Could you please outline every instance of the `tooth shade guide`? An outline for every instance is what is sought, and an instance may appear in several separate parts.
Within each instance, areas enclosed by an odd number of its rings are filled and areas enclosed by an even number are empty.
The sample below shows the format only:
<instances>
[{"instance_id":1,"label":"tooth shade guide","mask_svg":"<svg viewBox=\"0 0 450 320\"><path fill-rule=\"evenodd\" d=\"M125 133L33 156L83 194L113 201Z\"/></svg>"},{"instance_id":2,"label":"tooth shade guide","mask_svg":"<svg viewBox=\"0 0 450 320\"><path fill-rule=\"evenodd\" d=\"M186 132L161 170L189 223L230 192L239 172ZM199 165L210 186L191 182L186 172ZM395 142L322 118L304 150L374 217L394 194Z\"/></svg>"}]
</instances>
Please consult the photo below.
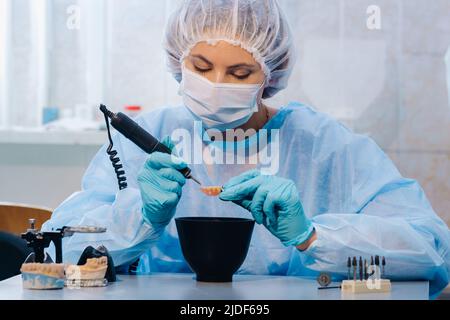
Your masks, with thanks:
<instances>
[{"instance_id":1,"label":"tooth shade guide","mask_svg":"<svg viewBox=\"0 0 450 320\"><path fill-rule=\"evenodd\" d=\"M214 186L216 187L205 187L201 188L201 190L204 194L208 196L215 197L219 196L222 191L222 187Z\"/></svg>"}]
</instances>

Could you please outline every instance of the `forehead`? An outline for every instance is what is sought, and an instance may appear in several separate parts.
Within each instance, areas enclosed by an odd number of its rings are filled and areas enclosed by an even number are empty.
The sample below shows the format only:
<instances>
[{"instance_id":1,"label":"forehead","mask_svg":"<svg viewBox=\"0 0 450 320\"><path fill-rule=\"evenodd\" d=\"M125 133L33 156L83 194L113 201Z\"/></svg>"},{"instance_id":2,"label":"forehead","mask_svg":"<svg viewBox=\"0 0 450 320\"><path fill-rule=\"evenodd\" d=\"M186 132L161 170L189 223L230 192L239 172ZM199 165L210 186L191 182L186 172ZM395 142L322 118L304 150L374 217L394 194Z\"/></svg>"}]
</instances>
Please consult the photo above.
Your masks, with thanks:
<instances>
[{"instance_id":1,"label":"forehead","mask_svg":"<svg viewBox=\"0 0 450 320\"><path fill-rule=\"evenodd\" d=\"M190 53L192 55L201 55L214 64L219 65L229 66L237 64L244 63L254 65L258 65L258 62L254 59L253 55L246 50L239 46L233 45L225 41L220 41L215 44L209 44L206 42L200 42L194 46Z\"/></svg>"}]
</instances>

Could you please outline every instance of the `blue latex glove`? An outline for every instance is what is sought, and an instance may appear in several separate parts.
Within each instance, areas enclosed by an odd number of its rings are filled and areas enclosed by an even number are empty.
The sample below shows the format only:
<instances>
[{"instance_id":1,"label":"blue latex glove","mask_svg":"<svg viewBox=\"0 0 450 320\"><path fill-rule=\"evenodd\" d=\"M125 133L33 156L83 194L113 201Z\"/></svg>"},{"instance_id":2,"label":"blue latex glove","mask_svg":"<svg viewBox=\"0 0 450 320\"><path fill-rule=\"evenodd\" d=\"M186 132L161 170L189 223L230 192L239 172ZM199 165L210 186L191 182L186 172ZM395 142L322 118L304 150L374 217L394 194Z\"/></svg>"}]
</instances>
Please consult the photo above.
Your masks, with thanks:
<instances>
[{"instance_id":1,"label":"blue latex glove","mask_svg":"<svg viewBox=\"0 0 450 320\"><path fill-rule=\"evenodd\" d=\"M186 182L185 177L178 171L188 167L183 161L175 156L161 153L155 153L150 155L144 166L137 176L143 202L142 213L145 221L150 224L155 228L163 228L167 226L175 215L176 208L182 195L182 188ZM174 146L169 137L167 137L161 142L173 151Z\"/></svg>"},{"instance_id":2,"label":"blue latex glove","mask_svg":"<svg viewBox=\"0 0 450 320\"><path fill-rule=\"evenodd\" d=\"M220 194L220 199L226 201L231 201L250 211L257 223L263 225L286 246L299 246L307 241L313 233L314 228L310 220L305 216L296 186L293 181L273 176L261 175L260 171L252 170L232 179L223 187L224 191Z\"/></svg>"}]
</instances>

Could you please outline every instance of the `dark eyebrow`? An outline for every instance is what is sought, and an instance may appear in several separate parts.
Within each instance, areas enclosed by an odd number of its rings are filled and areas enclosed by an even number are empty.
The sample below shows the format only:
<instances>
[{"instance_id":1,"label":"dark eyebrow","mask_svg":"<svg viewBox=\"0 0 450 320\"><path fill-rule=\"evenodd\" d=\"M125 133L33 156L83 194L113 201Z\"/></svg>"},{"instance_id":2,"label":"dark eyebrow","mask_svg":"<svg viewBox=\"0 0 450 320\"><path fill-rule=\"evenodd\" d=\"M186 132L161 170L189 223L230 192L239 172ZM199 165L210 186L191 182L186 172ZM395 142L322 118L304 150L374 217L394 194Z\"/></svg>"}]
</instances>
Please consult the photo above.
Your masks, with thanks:
<instances>
[{"instance_id":1,"label":"dark eyebrow","mask_svg":"<svg viewBox=\"0 0 450 320\"><path fill-rule=\"evenodd\" d=\"M254 65L249 64L245 63L241 63L228 67L228 69L236 69L244 67L252 69L256 69L256 66Z\"/></svg>"},{"instance_id":2,"label":"dark eyebrow","mask_svg":"<svg viewBox=\"0 0 450 320\"><path fill-rule=\"evenodd\" d=\"M254 65L249 64L245 63L240 63L231 66L227 68L231 70L232 70L245 67L254 70L258 68ZM196 58L201 60L210 66L213 66L213 63L203 56L199 54L192 55L193 58Z\"/></svg>"}]
</instances>

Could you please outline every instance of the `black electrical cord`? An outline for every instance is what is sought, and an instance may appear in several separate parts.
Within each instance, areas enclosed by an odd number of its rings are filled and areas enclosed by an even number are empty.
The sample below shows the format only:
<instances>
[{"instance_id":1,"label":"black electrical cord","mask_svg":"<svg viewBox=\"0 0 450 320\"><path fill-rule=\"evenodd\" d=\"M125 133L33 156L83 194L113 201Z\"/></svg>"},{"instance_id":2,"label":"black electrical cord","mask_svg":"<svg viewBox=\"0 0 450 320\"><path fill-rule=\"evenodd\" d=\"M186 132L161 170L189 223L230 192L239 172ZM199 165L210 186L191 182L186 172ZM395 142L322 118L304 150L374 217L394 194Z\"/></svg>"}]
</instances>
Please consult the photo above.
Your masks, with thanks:
<instances>
[{"instance_id":1,"label":"black electrical cord","mask_svg":"<svg viewBox=\"0 0 450 320\"><path fill-rule=\"evenodd\" d=\"M114 145L111 134L110 130L110 126L108 116L106 113L104 114L107 128L108 136L110 143L110 144L107 150L107 154L110 156L110 160L115 171L117 177L119 189L122 190L126 189L128 187L126 175L125 177L125 171L123 170L123 166L120 162L120 158L116 155L119 153L115 150L113 150Z\"/></svg>"},{"instance_id":2,"label":"black electrical cord","mask_svg":"<svg viewBox=\"0 0 450 320\"><path fill-rule=\"evenodd\" d=\"M117 151L113 149L114 144L112 139L109 118L112 114L106 107L102 105L100 109L104 114L110 144L107 150L107 154L110 156L110 160L112 164L116 174L118 182L119 188L121 190L125 190L128 186L127 181L123 167L120 163L120 159L121 158L117 157L118 153ZM140 261L140 257L128 267L128 273L132 274L136 274L137 270Z\"/></svg>"}]
</instances>

